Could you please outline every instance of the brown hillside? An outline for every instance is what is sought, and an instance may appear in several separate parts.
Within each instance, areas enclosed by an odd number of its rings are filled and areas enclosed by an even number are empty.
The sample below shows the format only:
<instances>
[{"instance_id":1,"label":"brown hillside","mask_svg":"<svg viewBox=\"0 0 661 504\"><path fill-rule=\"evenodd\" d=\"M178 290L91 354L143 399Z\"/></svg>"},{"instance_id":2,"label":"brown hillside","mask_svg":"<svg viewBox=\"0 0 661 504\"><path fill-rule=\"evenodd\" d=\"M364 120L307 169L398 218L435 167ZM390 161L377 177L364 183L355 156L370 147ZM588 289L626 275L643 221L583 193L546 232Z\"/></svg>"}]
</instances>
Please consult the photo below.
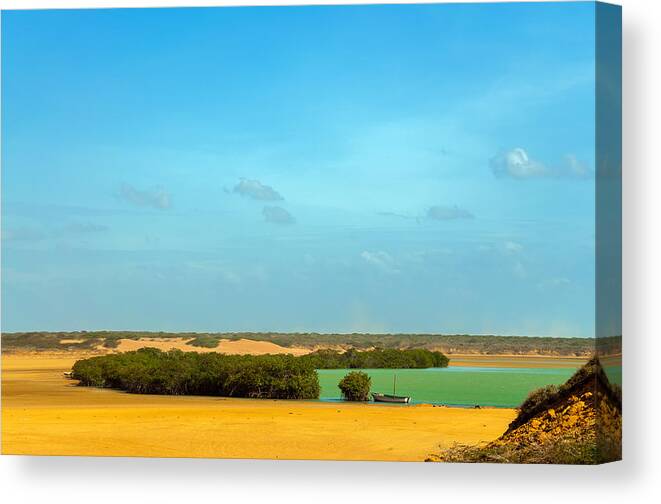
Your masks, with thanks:
<instances>
[{"instance_id":1,"label":"brown hillside","mask_svg":"<svg viewBox=\"0 0 661 504\"><path fill-rule=\"evenodd\" d=\"M596 356L573 375L566 383L559 387L547 387L533 392L520 407L519 414L501 437L485 446L456 446L440 455L429 457L433 461L464 462L545 463L584 464L593 464L619 460L621 456L621 435L622 429L621 396L619 388L610 384Z\"/></svg>"}]
</instances>

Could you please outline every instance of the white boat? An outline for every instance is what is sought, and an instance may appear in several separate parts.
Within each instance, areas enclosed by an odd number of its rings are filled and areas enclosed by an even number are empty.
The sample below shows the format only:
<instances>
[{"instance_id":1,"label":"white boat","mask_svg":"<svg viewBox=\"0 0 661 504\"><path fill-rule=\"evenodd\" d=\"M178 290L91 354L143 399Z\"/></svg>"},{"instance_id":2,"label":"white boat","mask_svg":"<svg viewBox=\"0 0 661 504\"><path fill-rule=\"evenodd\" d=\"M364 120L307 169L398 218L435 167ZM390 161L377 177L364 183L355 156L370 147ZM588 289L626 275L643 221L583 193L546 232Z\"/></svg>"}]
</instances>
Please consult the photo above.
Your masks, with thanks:
<instances>
[{"instance_id":1,"label":"white boat","mask_svg":"<svg viewBox=\"0 0 661 504\"><path fill-rule=\"evenodd\" d=\"M411 397L409 396L400 396L396 395L396 374L393 377L393 394L371 393L372 397L375 402L398 403L406 404L410 403Z\"/></svg>"},{"instance_id":2,"label":"white boat","mask_svg":"<svg viewBox=\"0 0 661 504\"><path fill-rule=\"evenodd\" d=\"M397 403L409 403L412 398L409 396L401 396L385 394L376 393L372 393L373 400L376 402Z\"/></svg>"}]
</instances>

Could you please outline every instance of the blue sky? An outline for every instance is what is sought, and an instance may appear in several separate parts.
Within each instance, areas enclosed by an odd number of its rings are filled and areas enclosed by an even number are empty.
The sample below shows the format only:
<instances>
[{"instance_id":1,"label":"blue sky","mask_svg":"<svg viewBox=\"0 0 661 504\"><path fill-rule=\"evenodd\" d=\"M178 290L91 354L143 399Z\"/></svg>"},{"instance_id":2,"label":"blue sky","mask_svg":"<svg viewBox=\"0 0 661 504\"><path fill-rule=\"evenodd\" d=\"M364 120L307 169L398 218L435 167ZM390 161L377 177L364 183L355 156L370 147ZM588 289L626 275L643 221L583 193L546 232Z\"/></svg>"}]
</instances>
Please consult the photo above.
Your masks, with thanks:
<instances>
[{"instance_id":1,"label":"blue sky","mask_svg":"<svg viewBox=\"0 0 661 504\"><path fill-rule=\"evenodd\" d=\"M33 11L2 12L2 329L6 331L122 329L180 331L274 331L462 333L594 336L594 111L594 4L589 3Z\"/></svg>"}]
</instances>

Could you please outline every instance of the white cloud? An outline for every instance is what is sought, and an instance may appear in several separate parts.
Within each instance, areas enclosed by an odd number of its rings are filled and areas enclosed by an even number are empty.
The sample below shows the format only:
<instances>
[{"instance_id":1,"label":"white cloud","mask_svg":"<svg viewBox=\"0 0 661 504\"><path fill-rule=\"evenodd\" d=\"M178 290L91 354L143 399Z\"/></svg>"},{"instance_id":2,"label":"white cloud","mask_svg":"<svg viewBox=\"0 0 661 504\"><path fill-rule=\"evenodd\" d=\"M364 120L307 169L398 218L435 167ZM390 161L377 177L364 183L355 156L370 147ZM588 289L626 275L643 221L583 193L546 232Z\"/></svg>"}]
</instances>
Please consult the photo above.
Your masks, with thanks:
<instances>
[{"instance_id":1,"label":"white cloud","mask_svg":"<svg viewBox=\"0 0 661 504\"><path fill-rule=\"evenodd\" d=\"M444 221L466 219L473 219L474 215L469 211L456 205L452 206L446 205L435 205L428 208L424 214L416 216L395 212L387 211L378 212L378 214L382 216L408 220L414 220L418 223L422 222L424 219L440 221Z\"/></svg>"},{"instance_id":2,"label":"white cloud","mask_svg":"<svg viewBox=\"0 0 661 504\"><path fill-rule=\"evenodd\" d=\"M527 278L527 270L521 261L516 261L512 269L513 274L518 278L523 279Z\"/></svg>"},{"instance_id":3,"label":"white cloud","mask_svg":"<svg viewBox=\"0 0 661 504\"><path fill-rule=\"evenodd\" d=\"M281 207L277 206L265 206L262 211L262 214L266 222L277 224L291 224L295 223L295 218L285 209Z\"/></svg>"},{"instance_id":4,"label":"white cloud","mask_svg":"<svg viewBox=\"0 0 661 504\"><path fill-rule=\"evenodd\" d=\"M547 174L547 169L542 163L530 158L527 152L522 148L515 148L505 153L491 158L490 165L493 172L497 177L508 177L520 179L543 176Z\"/></svg>"},{"instance_id":5,"label":"white cloud","mask_svg":"<svg viewBox=\"0 0 661 504\"><path fill-rule=\"evenodd\" d=\"M371 252L369 251L364 251L360 254L361 258L371 265L387 273L399 273L399 270L393 257L386 252L382 251Z\"/></svg>"},{"instance_id":6,"label":"white cloud","mask_svg":"<svg viewBox=\"0 0 661 504\"><path fill-rule=\"evenodd\" d=\"M277 191L270 186L263 184L257 180L254 180L242 178L238 184L233 188L233 192L242 196L245 197L260 201L280 201L284 199Z\"/></svg>"},{"instance_id":7,"label":"white cloud","mask_svg":"<svg viewBox=\"0 0 661 504\"><path fill-rule=\"evenodd\" d=\"M132 186L126 183L121 185L119 195L123 200L135 206L148 207L159 209L169 209L172 205L172 198L170 194L161 189L151 190L139 190Z\"/></svg>"},{"instance_id":8,"label":"white cloud","mask_svg":"<svg viewBox=\"0 0 661 504\"><path fill-rule=\"evenodd\" d=\"M386 217L392 217L401 219L412 220L419 220L419 217L417 217L412 215L408 215L401 213L394 212L388 211L380 211L382 212L378 212L378 215Z\"/></svg>"},{"instance_id":9,"label":"white cloud","mask_svg":"<svg viewBox=\"0 0 661 504\"><path fill-rule=\"evenodd\" d=\"M520 244L516 242L510 241L506 241L504 245L505 249L508 253L515 254L517 254L523 251L523 246Z\"/></svg>"},{"instance_id":10,"label":"white cloud","mask_svg":"<svg viewBox=\"0 0 661 504\"><path fill-rule=\"evenodd\" d=\"M578 177L588 177L592 175L592 170L584 163L577 159L576 155L570 154L565 155L565 163L564 167L567 171L568 175Z\"/></svg>"},{"instance_id":11,"label":"white cloud","mask_svg":"<svg viewBox=\"0 0 661 504\"><path fill-rule=\"evenodd\" d=\"M586 178L592 176L593 172L588 165L581 161L573 154L568 154L564 156L563 160L560 164L553 166L548 166L541 162L532 158L523 148L518 147L496 156L491 159L489 164L494 175L500 178L528 179L532 178L551 177Z\"/></svg>"}]
</instances>

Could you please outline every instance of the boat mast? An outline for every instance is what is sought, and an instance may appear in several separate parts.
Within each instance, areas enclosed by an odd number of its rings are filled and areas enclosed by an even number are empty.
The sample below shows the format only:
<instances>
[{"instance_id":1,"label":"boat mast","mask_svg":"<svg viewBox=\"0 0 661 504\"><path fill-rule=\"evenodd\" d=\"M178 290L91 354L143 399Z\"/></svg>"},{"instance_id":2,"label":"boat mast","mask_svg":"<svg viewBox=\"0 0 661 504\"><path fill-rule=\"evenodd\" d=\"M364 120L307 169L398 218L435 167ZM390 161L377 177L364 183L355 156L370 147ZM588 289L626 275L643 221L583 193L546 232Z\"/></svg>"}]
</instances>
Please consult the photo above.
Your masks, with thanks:
<instances>
[{"instance_id":1,"label":"boat mast","mask_svg":"<svg viewBox=\"0 0 661 504\"><path fill-rule=\"evenodd\" d=\"M394 374L393 377L393 396L396 395L396 374Z\"/></svg>"}]
</instances>

